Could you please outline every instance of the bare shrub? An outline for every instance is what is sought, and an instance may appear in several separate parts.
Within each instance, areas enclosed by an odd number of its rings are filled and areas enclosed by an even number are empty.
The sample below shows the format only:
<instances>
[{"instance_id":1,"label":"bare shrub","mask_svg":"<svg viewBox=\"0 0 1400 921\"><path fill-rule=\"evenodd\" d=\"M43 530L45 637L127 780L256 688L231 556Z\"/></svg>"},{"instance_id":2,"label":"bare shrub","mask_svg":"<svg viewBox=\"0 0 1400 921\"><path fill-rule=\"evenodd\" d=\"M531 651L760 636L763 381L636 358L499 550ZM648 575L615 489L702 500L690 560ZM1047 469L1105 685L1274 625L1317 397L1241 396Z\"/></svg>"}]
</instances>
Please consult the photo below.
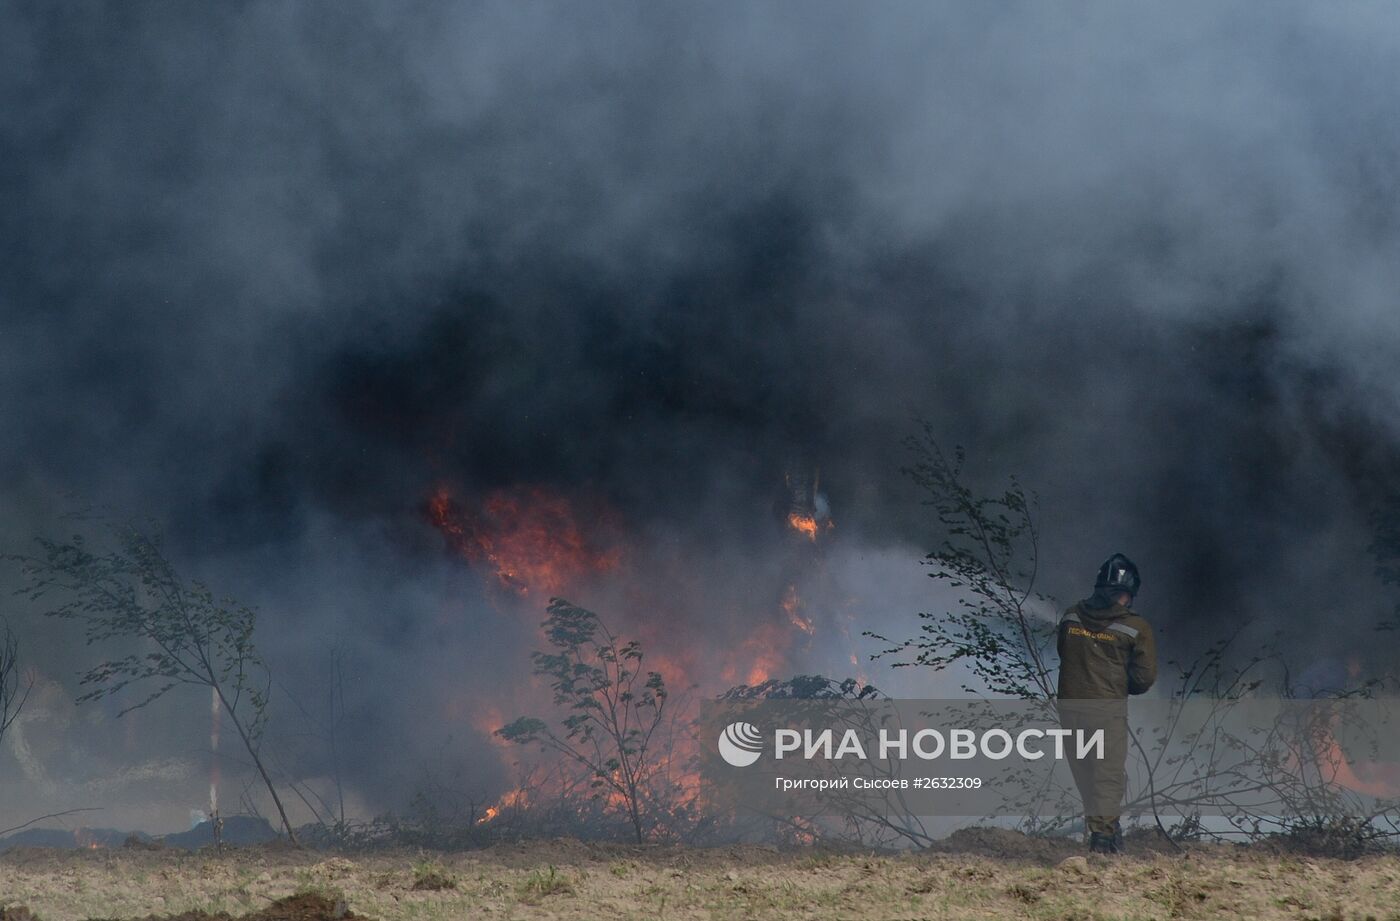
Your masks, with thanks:
<instances>
[{"instance_id":1,"label":"bare shrub","mask_svg":"<svg viewBox=\"0 0 1400 921\"><path fill-rule=\"evenodd\" d=\"M17 718L27 699L33 685L32 678L21 680L19 664L19 652L18 641L7 622L0 618L0 740Z\"/></svg>"},{"instance_id":2,"label":"bare shrub","mask_svg":"<svg viewBox=\"0 0 1400 921\"><path fill-rule=\"evenodd\" d=\"M137 642L143 650L100 662L83 673L79 683L90 689L78 697L79 703L97 700L142 687L149 693L120 710L118 716L146 706L177 687L194 686L211 690L234 728L275 805L290 841L297 840L259 748L267 716L269 673L254 644L255 610L227 598L219 598L202 582L181 578L164 554L160 540L128 525L108 525L109 547L92 547L81 534L64 541L36 538L37 553L9 557L19 562L27 584L20 590L32 601L50 603L45 615L81 623L88 643Z\"/></svg>"}]
</instances>

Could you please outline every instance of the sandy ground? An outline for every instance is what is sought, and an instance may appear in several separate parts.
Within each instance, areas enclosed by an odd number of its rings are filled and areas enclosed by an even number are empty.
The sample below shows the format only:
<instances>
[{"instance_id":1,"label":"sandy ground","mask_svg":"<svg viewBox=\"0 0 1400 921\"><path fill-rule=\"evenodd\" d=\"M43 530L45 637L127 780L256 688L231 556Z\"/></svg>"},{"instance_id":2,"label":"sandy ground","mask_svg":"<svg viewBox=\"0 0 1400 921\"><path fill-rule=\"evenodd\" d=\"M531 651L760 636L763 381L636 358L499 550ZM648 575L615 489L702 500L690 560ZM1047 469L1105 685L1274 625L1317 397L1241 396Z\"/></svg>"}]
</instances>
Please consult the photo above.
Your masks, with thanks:
<instances>
[{"instance_id":1,"label":"sandy ground","mask_svg":"<svg viewBox=\"0 0 1400 921\"><path fill-rule=\"evenodd\" d=\"M25 905L42 921L94 918L132 918L197 910L238 915L266 909L276 898L314 890L346 903L358 915L379 919L542 918L708 919L1148 919L1193 918L1400 919L1400 856L1372 857L1351 861L1265 855L1224 847L1198 848L1184 855L1143 853L1115 859L1068 857L1072 846L999 848L971 841L973 852L880 856L812 851L784 852L758 847L703 849L607 846L553 840L454 854L410 852L335 855L265 847L215 854L121 849L67 852L29 849L0 856L0 905Z\"/></svg>"}]
</instances>

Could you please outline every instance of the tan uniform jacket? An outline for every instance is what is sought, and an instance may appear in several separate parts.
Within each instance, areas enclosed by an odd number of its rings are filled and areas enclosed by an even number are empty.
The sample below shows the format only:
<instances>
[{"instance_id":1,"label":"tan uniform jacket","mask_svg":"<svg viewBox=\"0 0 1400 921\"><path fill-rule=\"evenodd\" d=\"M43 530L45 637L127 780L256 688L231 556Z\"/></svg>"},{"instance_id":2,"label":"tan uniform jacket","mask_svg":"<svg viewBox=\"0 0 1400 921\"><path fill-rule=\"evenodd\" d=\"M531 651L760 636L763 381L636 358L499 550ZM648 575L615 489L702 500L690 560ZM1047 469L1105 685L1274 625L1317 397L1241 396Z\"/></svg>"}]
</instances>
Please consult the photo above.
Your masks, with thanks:
<instances>
[{"instance_id":1,"label":"tan uniform jacket","mask_svg":"<svg viewBox=\"0 0 1400 921\"><path fill-rule=\"evenodd\" d=\"M1125 699L1128 695L1145 693L1156 680L1157 668L1155 642L1151 625L1128 607L1120 605L1100 609L1090 608L1082 601L1070 607L1061 618L1057 644L1060 660L1058 695L1061 699L1084 700Z\"/></svg>"}]
</instances>

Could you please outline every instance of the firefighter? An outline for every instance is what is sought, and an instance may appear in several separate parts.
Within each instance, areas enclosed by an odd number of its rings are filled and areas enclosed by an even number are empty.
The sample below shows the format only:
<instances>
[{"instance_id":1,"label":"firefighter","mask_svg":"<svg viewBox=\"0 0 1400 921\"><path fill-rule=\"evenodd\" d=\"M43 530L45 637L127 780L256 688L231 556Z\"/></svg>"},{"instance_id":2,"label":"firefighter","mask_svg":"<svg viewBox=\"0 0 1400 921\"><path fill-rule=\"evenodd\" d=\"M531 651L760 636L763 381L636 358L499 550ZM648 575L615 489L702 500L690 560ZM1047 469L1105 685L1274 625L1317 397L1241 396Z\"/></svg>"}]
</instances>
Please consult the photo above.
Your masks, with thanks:
<instances>
[{"instance_id":1,"label":"firefighter","mask_svg":"<svg viewBox=\"0 0 1400 921\"><path fill-rule=\"evenodd\" d=\"M1059 624L1057 645L1060 661L1058 692L1061 725L1066 729L1105 730L1103 758L1071 759L1071 770L1084 803L1090 852L1113 854L1122 850L1122 834L1118 815L1126 785L1125 767L1128 738L1126 698L1146 692L1155 681L1157 670L1155 643L1151 625L1130 608L1141 584L1137 567L1124 555L1116 552L1099 569L1093 594L1066 610Z\"/></svg>"}]
</instances>

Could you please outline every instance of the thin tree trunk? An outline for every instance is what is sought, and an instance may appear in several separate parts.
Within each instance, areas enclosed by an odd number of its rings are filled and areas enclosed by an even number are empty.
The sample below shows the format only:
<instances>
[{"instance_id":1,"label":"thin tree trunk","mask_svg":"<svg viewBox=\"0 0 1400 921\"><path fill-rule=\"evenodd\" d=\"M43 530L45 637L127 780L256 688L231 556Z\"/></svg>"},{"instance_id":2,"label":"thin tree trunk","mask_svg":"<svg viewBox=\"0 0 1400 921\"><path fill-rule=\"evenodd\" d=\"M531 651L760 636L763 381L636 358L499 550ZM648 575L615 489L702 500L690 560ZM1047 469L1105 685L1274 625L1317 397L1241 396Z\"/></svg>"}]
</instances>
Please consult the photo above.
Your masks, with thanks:
<instances>
[{"instance_id":1,"label":"thin tree trunk","mask_svg":"<svg viewBox=\"0 0 1400 921\"><path fill-rule=\"evenodd\" d=\"M225 709L238 732L246 750L252 759L272 798L290 842L295 846L300 846L289 820L282 802L268 773L251 740L246 733L240 721L220 690L220 697L224 703Z\"/></svg>"},{"instance_id":2,"label":"thin tree trunk","mask_svg":"<svg viewBox=\"0 0 1400 921\"><path fill-rule=\"evenodd\" d=\"M630 804L630 810L638 845L645 843L639 814L639 810L636 801L636 794L634 790Z\"/></svg>"}]
</instances>

